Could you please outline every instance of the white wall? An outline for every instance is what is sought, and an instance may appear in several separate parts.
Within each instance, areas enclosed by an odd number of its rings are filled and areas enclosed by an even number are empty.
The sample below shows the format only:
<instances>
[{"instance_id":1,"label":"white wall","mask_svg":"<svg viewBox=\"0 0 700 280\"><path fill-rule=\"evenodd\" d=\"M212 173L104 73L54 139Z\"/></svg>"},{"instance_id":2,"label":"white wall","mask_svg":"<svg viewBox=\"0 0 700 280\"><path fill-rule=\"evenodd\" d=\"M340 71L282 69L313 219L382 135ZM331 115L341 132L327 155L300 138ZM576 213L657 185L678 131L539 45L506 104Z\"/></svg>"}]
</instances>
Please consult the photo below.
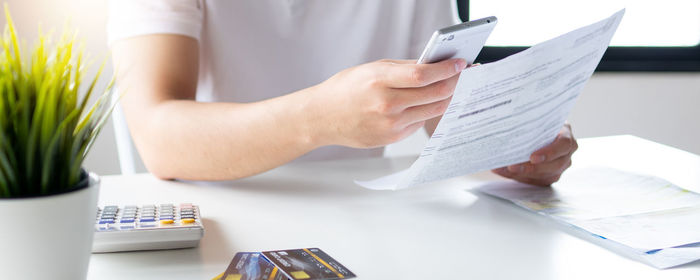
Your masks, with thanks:
<instances>
[{"instance_id":1,"label":"white wall","mask_svg":"<svg viewBox=\"0 0 700 280\"><path fill-rule=\"evenodd\" d=\"M570 119L577 137L584 137L620 134L632 134L700 154L700 109L700 73L604 73L594 75L579 99ZM21 36L29 43L33 43L39 22L42 22L43 30L55 29L60 32L67 18L71 18L72 25L80 30L80 34L85 38L86 48L98 63L108 53L105 34L106 10L106 0L7 0ZM85 163L87 168L102 175L119 173L119 168L112 126L110 122L99 137L97 142ZM387 155L393 156L418 153L426 139L425 134L421 131L415 135L388 148ZM111 62L104 76L111 77Z\"/></svg>"}]
</instances>

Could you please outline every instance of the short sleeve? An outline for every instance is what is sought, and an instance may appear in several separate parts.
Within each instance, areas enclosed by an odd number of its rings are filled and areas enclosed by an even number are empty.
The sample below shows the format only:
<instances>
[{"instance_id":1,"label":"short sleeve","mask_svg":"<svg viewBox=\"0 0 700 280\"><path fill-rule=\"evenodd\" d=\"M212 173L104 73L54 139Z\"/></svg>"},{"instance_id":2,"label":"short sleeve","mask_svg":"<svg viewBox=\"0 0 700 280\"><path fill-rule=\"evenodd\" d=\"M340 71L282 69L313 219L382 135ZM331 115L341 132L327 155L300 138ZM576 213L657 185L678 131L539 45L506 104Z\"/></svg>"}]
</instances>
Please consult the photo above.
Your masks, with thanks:
<instances>
[{"instance_id":1,"label":"short sleeve","mask_svg":"<svg viewBox=\"0 0 700 280\"><path fill-rule=\"evenodd\" d=\"M118 40L141 35L154 34L174 34L187 36L199 40L203 23L203 5L202 0L109 0L108 22L107 23L108 43L111 45Z\"/></svg>"}]
</instances>

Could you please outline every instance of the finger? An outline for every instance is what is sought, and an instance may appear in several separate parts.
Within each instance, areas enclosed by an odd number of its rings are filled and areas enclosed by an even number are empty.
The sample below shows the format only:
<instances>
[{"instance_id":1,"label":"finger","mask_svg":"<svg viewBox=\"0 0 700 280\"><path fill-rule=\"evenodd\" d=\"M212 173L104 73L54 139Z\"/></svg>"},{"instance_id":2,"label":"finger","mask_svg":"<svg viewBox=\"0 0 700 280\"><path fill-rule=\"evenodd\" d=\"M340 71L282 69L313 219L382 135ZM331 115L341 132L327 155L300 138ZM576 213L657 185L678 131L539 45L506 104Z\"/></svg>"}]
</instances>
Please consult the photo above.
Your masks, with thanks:
<instances>
[{"instance_id":1,"label":"finger","mask_svg":"<svg viewBox=\"0 0 700 280\"><path fill-rule=\"evenodd\" d=\"M446 99L429 104L421 105L408 108L401 113L400 124L405 125L428 120L440 116L445 112L449 105L451 98Z\"/></svg>"},{"instance_id":2,"label":"finger","mask_svg":"<svg viewBox=\"0 0 700 280\"><path fill-rule=\"evenodd\" d=\"M382 82L389 87L400 88L408 88L423 87L436 82L447 79L459 73L467 67L466 62L462 59L450 59L439 62L430 64L418 64L396 63L385 61L381 68L381 72L377 74Z\"/></svg>"},{"instance_id":3,"label":"finger","mask_svg":"<svg viewBox=\"0 0 700 280\"><path fill-rule=\"evenodd\" d=\"M559 158L552 161L550 161L538 164L526 163L516 165L508 167L508 170L513 173L517 173L518 176L536 179L537 178L543 178L561 174L572 165L571 156L563 156Z\"/></svg>"},{"instance_id":4,"label":"finger","mask_svg":"<svg viewBox=\"0 0 700 280\"><path fill-rule=\"evenodd\" d=\"M507 167L502 167L504 168L493 169L492 172L503 177L507 178L512 179L519 182L531 185L540 186L549 186L553 183L559 180L560 175L549 176L547 177L533 178L525 177L515 173L510 172Z\"/></svg>"},{"instance_id":5,"label":"finger","mask_svg":"<svg viewBox=\"0 0 700 280\"><path fill-rule=\"evenodd\" d=\"M526 184L545 187L550 186L554 183L558 181L560 179L560 175L556 175L556 176L547 177L543 178L539 178L535 179L531 178L515 178L513 179Z\"/></svg>"},{"instance_id":6,"label":"finger","mask_svg":"<svg viewBox=\"0 0 700 280\"><path fill-rule=\"evenodd\" d=\"M503 168L498 168L491 170L494 173L503 177L508 178L513 178L517 175L509 171L508 170L506 167L501 167Z\"/></svg>"},{"instance_id":7,"label":"finger","mask_svg":"<svg viewBox=\"0 0 700 280\"><path fill-rule=\"evenodd\" d=\"M383 59L379 61L382 62L386 63L403 64L416 64L417 62L417 60L401 59Z\"/></svg>"},{"instance_id":8,"label":"finger","mask_svg":"<svg viewBox=\"0 0 700 280\"><path fill-rule=\"evenodd\" d=\"M565 125L552 143L532 153L530 157L530 162L536 164L544 162L553 160L572 153L577 149L578 145L571 132L569 124Z\"/></svg>"},{"instance_id":9,"label":"finger","mask_svg":"<svg viewBox=\"0 0 700 280\"><path fill-rule=\"evenodd\" d=\"M397 106L404 108L421 105L434 103L442 100L449 99L453 94L460 75L456 75L452 77L421 88L414 88L394 89L393 93Z\"/></svg>"},{"instance_id":10,"label":"finger","mask_svg":"<svg viewBox=\"0 0 700 280\"><path fill-rule=\"evenodd\" d=\"M402 129L399 134L397 139L393 142L397 142L409 136L415 132L417 130L421 128L425 125L425 121L420 121L422 122L417 122L409 125Z\"/></svg>"}]
</instances>

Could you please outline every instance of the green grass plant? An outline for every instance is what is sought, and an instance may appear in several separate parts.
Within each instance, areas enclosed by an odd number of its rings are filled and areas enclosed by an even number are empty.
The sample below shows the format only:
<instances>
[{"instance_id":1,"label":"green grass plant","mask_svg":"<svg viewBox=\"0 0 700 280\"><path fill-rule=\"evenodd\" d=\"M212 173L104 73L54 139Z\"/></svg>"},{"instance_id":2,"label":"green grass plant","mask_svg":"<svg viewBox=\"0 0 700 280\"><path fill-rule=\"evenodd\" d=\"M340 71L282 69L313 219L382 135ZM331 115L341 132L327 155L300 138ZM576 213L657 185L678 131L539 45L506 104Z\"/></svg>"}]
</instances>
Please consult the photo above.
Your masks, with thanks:
<instances>
[{"instance_id":1,"label":"green grass plant","mask_svg":"<svg viewBox=\"0 0 700 280\"><path fill-rule=\"evenodd\" d=\"M81 167L84 160L101 129L111 113L114 103L111 96L113 81L103 90L95 103L88 107L88 100L96 91L98 80L104 66L86 84L82 84L85 69L82 51L77 51L75 35L65 33L55 45L50 43L51 36L40 34L29 59L23 60L22 53L15 28L8 9L5 4L6 24L0 44L1 48L0 53L0 198L35 197L65 192L77 187L81 177Z\"/></svg>"}]
</instances>

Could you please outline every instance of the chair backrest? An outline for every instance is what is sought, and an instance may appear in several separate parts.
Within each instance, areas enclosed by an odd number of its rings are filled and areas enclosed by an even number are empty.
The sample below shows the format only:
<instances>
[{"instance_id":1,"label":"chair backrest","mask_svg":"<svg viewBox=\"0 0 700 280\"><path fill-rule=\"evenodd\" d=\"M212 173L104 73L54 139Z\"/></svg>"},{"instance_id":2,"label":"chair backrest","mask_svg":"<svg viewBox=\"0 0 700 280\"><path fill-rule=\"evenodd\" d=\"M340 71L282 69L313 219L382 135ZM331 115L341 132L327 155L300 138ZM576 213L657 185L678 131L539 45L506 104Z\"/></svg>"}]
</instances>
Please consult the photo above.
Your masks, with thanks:
<instances>
[{"instance_id":1,"label":"chair backrest","mask_svg":"<svg viewBox=\"0 0 700 280\"><path fill-rule=\"evenodd\" d=\"M137 153L129 132L122 108L118 100L112 100L117 103L112 113L113 124L121 172L123 174L136 174L137 164L140 160ZM120 94L114 94L112 98L119 98Z\"/></svg>"}]
</instances>

